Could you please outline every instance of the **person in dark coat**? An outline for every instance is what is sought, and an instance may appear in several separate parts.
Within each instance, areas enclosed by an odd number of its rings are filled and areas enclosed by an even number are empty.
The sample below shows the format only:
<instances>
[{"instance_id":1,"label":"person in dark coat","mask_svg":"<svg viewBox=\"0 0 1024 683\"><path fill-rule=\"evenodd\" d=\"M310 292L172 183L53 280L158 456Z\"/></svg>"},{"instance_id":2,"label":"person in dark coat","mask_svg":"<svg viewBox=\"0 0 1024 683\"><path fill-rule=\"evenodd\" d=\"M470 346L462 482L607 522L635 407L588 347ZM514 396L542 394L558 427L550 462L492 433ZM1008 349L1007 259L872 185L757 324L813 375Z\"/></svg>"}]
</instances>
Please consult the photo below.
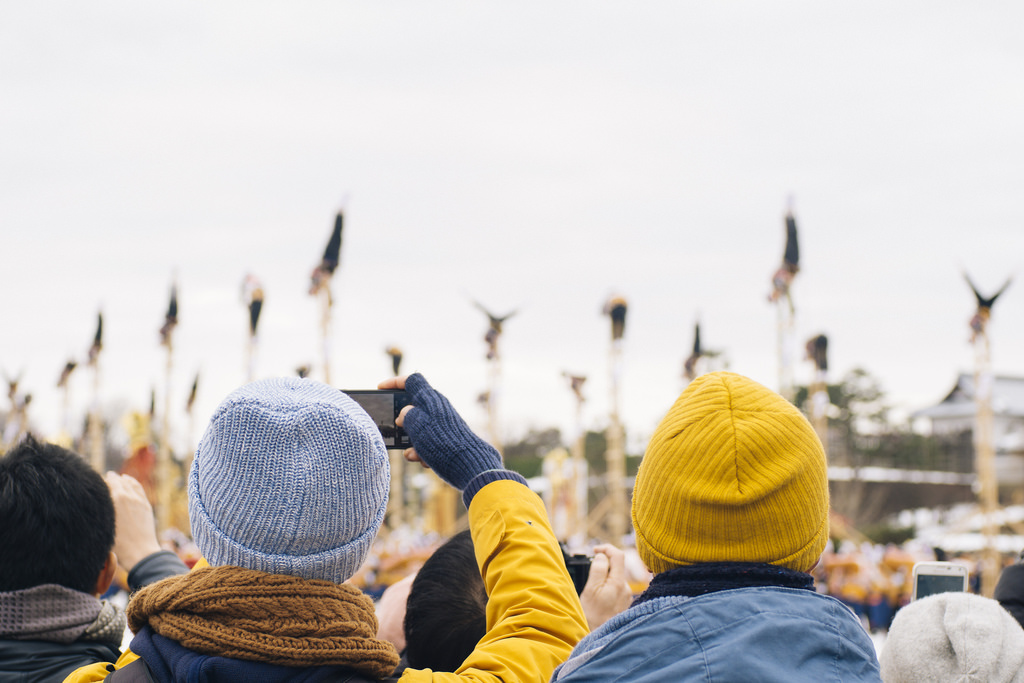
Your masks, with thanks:
<instances>
[{"instance_id":1,"label":"person in dark coat","mask_svg":"<svg viewBox=\"0 0 1024 683\"><path fill-rule=\"evenodd\" d=\"M109 588L119 563L115 534L123 531L126 545L120 563L130 569L129 583L134 589L166 575L188 571L176 556L159 548L151 513L148 518L123 513L125 477L111 473L106 481L79 455L57 445L42 443L29 436L0 459L0 579L0 680L58 682L77 668L91 663L117 661L125 630L125 614L112 603L98 599ZM131 500L144 499L139 483L132 481L137 488L127 494Z\"/></svg>"},{"instance_id":2,"label":"person in dark coat","mask_svg":"<svg viewBox=\"0 0 1024 683\"><path fill-rule=\"evenodd\" d=\"M1024 628L1024 551L1015 563L1008 566L1001 572L995 588L993 598L998 601Z\"/></svg>"}]
</instances>

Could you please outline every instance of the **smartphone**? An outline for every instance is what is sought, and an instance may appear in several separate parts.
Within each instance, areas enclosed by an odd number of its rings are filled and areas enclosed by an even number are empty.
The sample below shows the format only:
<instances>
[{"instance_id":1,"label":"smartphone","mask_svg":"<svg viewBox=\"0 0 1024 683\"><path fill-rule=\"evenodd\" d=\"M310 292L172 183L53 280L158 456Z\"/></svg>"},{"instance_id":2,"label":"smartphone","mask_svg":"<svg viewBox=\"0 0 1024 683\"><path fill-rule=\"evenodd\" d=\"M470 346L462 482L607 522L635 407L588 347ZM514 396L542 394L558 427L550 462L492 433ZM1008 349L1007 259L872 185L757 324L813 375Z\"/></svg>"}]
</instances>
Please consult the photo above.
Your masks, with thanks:
<instances>
[{"instance_id":1,"label":"smartphone","mask_svg":"<svg viewBox=\"0 0 1024 683\"><path fill-rule=\"evenodd\" d=\"M933 594L945 592L963 592L967 590L968 584L968 570L964 565L950 562L919 562L914 565L912 575L913 587L912 600L916 600Z\"/></svg>"},{"instance_id":2,"label":"smartphone","mask_svg":"<svg viewBox=\"0 0 1024 683\"><path fill-rule=\"evenodd\" d=\"M409 405L410 401L407 392L403 390L343 390L343 392L355 401L366 411L377 426L384 441L385 445L388 449L406 449L412 446L411 441L403 428L396 426L396 419L404 406Z\"/></svg>"}]
</instances>

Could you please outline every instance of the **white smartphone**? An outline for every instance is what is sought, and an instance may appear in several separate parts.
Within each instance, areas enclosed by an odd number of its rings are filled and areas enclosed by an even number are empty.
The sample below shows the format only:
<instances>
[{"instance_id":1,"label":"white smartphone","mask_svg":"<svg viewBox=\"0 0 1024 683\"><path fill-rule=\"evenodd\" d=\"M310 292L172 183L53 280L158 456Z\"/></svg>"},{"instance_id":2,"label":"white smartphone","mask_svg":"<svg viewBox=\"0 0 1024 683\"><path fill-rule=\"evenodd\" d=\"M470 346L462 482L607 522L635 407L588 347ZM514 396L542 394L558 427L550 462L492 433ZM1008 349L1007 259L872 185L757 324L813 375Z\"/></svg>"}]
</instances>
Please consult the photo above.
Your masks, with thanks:
<instances>
[{"instance_id":1,"label":"white smartphone","mask_svg":"<svg viewBox=\"0 0 1024 683\"><path fill-rule=\"evenodd\" d=\"M967 567L961 564L949 562L919 562L913 566L913 589L912 600L916 600L933 594L945 592L963 592L967 590L968 582L968 572Z\"/></svg>"}]
</instances>

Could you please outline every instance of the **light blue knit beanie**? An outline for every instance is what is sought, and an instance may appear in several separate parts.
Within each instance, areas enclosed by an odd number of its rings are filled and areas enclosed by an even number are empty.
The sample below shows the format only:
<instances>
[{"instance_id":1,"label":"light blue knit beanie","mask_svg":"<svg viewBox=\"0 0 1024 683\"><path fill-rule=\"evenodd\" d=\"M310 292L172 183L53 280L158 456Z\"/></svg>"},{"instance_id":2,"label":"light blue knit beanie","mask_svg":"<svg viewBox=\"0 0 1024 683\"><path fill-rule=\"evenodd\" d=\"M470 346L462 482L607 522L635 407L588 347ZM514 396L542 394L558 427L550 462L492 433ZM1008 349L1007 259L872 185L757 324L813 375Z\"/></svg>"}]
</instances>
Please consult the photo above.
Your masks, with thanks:
<instances>
[{"instance_id":1,"label":"light blue knit beanie","mask_svg":"<svg viewBox=\"0 0 1024 683\"><path fill-rule=\"evenodd\" d=\"M192 534L202 555L213 566L231 565L267 572L342 583L353 575L363 562L385 516L390 478L388 454L377 427L365 411L341 391L308 379L278 378L253 382L231 393L216 410L197 449L189 476L188 493Z\"/></svg>"}]
</instances>

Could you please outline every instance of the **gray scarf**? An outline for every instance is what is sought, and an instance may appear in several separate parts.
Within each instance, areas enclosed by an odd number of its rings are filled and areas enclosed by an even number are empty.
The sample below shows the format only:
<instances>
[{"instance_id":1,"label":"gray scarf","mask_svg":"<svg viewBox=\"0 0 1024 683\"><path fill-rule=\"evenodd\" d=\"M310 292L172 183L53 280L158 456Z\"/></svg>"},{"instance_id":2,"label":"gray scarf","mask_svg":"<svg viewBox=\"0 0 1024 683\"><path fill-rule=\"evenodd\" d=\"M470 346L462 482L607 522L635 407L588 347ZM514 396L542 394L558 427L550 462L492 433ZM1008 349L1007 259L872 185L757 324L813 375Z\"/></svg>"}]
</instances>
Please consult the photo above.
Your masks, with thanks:
<instances>
[{"instance_id":1,"label":"gray scarf","mask_svg":"<svg viewBox=\"0 0 1024 683\"><path fill-rule=\"evenodd\" d=\"M124 613L110 602L100 600L90 595L55 584L45 584L26 589L8 592L0 592L0 639L25 640L37 640L60 643L69 643L79 640L121 643L127 622Z\"/></svg>"}]
</instances>

